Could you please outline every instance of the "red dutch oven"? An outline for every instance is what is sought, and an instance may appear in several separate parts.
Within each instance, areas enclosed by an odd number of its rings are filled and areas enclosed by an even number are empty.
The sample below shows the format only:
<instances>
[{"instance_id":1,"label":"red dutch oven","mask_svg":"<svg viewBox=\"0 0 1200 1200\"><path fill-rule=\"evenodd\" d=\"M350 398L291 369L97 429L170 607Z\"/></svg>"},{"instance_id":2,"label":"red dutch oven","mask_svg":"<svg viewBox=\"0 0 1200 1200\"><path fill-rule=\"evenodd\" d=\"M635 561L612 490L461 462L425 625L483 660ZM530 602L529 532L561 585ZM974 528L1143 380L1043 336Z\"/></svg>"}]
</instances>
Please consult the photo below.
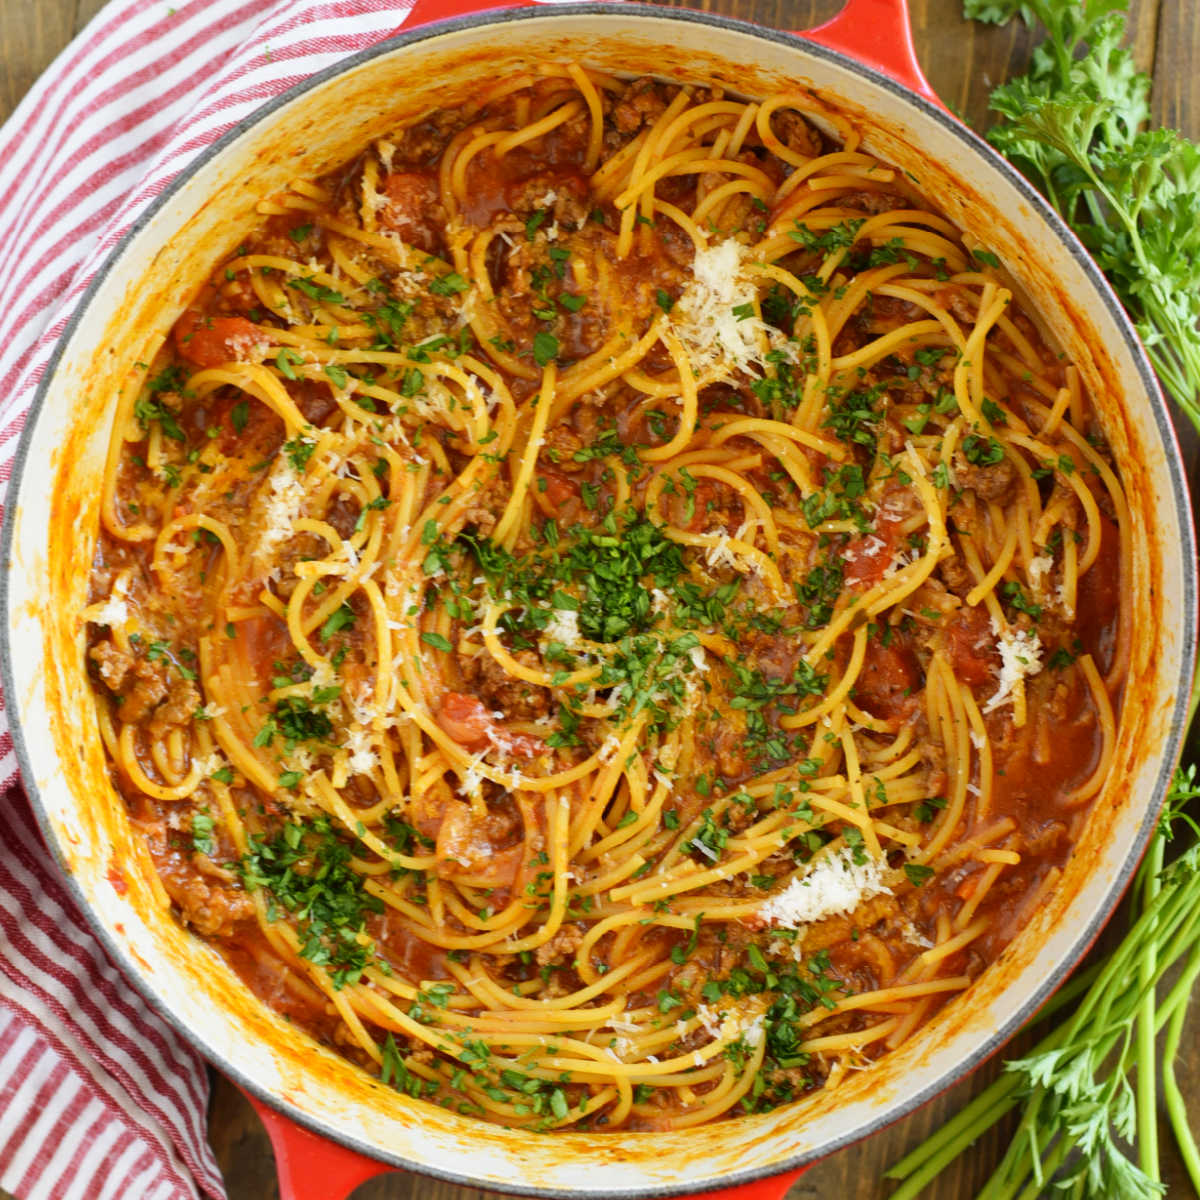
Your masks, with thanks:
<instances>
[{"instance_id":1,"label":"red dutch oven","mask_svg":"<svg viewBox=\"0 0 1200 1200\"><path fill-rule=\"evenodd\" d=\"M252 1097L273 1139L284 1200L337 1200L374 1174L401 1168L507 1193L578 1198L721 1195L730 1200L777 1200L807 1165L909 1113L981 1062L1039 1007L1085 951L1122 895L1153 830L1183 734L1196 624L1196 562L1190 506L1169 416L1143 351L1115 298L1082 248L1025 182L942 107L917 66L904 0L852 0L831 23L799 35L781 33L698 12L606 3L562 3L484 11L472 0L419 0L396 36L297 86L223 138L159 199L117 248L88 291L40 387L18 453L3 541L3 678L25 783L48 840L94 930L146 1000ZM872 1070L850 1074L838 1087L769 1113L676 1132L541 1135L494 1127L396 1094L263 1008L215 953L178 926L151 883L153 870L109 782L88 688L80 621L98 525L99 485L118 391L130 369L166 332L221 256L255 223L254 202L300 176L318 176L408 116L465 99L481 78L518 70L548 56L575 58L605 70L711 84L751 96L787 86L810 88L862 130L867 148L907 173L950 218L994 251L1079 371L1097 404L1129 495L1134 552L1124 589L1132 647L1113 768L1058 888L1001 957L958 999Z\"/></svg>"}]
</instances>

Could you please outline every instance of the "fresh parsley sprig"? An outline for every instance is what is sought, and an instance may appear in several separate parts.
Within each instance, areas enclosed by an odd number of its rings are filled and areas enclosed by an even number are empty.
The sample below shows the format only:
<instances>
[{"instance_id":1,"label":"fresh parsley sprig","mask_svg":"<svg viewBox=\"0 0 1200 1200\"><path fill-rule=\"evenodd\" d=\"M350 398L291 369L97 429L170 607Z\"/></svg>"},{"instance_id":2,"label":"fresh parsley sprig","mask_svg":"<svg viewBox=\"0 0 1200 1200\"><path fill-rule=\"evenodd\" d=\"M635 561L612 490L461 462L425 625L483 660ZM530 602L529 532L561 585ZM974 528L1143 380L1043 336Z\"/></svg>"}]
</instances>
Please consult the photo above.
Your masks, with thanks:
<instances>
[{"instance_id":1,"label":"fresh parsley sprig","mask_svg":"<svg viewBox=\"0 0 1200 1200\"><path fill-rule=\"evenodd\" d=\"M1124 0L963 0L966 16L1002 25L1018 14L1032 30L1047 35L1034 52L1028 72L993 90L989 104L1002 118L987 137L1036 185L1075 230L1101 266L1133 320L1163 385L1195 426L1200 423L1200 147L1173 130L1148 128L1150 79L1136 68L1125 42Z\"/></svg>"}]
</instances>

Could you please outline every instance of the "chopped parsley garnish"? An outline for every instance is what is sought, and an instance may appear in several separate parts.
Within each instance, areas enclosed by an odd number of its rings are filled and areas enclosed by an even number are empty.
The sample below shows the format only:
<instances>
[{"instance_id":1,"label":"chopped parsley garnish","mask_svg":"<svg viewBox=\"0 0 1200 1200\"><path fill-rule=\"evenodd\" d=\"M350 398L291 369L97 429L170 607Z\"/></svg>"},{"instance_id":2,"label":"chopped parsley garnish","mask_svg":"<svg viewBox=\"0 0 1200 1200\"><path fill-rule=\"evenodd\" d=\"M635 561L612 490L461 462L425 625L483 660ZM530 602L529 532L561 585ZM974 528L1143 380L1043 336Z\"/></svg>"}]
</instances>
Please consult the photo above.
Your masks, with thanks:
<instances>
[{"instance_id":1,"label":"chopped parsley garnish","mask_svg":"<svg viewBox=\"0 0 1200 1200\"><path fill-rule=\"evenodd\" d=\"M347 298L340 292L316 283L312 278L301 278L287 280L287 286L302 293L311 299L321 303L329 303L337 305L343 305L347 304Z\"/></svg>"},{"instance_id":2,"label":"chopped parsley garnish","mask_svg":"<svg viewBox=\"0 0 1200 1200\"><path fill-rule=\"evenodd\" d=\"M359 848L336 833L329 818L323 815L308 821L287 821L274 836L250 834L248 850L239 864L243 884L250 893L264 888L270 895L269 917L276 920L280 908L295 916L302 941L300 955L329 970L336 988L358 981L371 959L370 948L361 942L368 914L383 912L383 903L365 890L363 878L350 865ZM287 772L279 779L282 787L296 786L282 781L299 772Z\"/></svg>"},{"instance_id":3,"label":"chopped parsley garnish","mask_svg":"<svg viewBox=\"0 0 1200 1200\"><path fill-rule=\"evenodd\" d=\"M844 562L841 556L830 554L824 563L812 568L803 580L793 584L797 600L809 610L805 625L807 629L814 630L827 625L832 618L834 606L843 589L844 571Z\"/></svg>"},{"instance_id":4,"label":"chopped parsley garnish","mask_svg":"<svg viewBox=\"0 0 1200 1200\"><path fill-rule=\"evenodd\" d=\"M797 220L793 224L793 229L788 232L788 236L806 249L829 251L848 248L853 245L857 238L858 232L865 223L865 219L854 219L838 223L819 233L810 229Z\"/></svg>"},{"instance_id":5,"label":"chopped parsley garnish","mask_svg":"<svg viewBox=\"0 0 1200 1200\"><path fill-rule=\"evenodd\" d=\"M269 746L277 735L284 738L288 754L299 741L325 741L333 732L332 721L323 708L340 694L340 687L316 688L310 697L294 696L284 697L275 702L271 715L260 729L254 740L255 747Z\"/></svg>"},{"instance_id":6,"label":"chopped parsley garnish","mask_svg":"<svg viewBox=\"0 0 1200 1200\"><path fill-rule=\"evenodd\" d=\"M192 847L195 852L211 856L215 852L216 846L213 836L214 828L214 820L208 810L199 810L193 813L191 826L192 840Z\"/></svg>"},{"instance_id":7,"label":"chopped parsley garnish","mask_svg":"<svg viewBox=\"0 0 1200 1200\"><path fill-rule=\"evenodd\" d=\"M1035 603L1029 599L1020 583L1014 580L1009 580L1002 584L1001 591L1010 606L1015 610L1026 614L1035 622L1040 619L1043 610L1041 605Z\"/></svg>"},{"instance_id":8,"label":"chopped parsley garnish","mask_svg":"<svg viewBox=\"0 0 1200 1200\"><path fill-rule=\"evenodd\" d=\"M283 450L292 468L298 473L303 473L316 446L316 441L298 435L283 443Z\"/></svg>"},{"instance_id":9,"label":"chopped parsley garnish","mask_svg":"<svg viewBox=\"0 0 1200 1200\"><path fill-rule=\"evenodd\" d=\"M829 396L829 414L822 426L829 428L840 441L865 447L869 453L874 454L877 441L877 430L880 418L876 405L886 392L883 384L864 390L856 390L843 394Z\"/></svg>"},{"instance_id":10,"label":"chopped parsley garnish","mask_svg":"<svg viewBox=\"0 0 1200 1200\"><path fill-rule=\"evenodd\" d=\"M353 627L356 618L353 610L348 603L344 603L330 615L321 627L320 636L322 642L326 642L339 632Z\"/></svg>"},{"instance_id":11,"label":"chopped parsley garnish","mask_svg":"<svg viewBox=\"0 0 1200 1200\"><path fill-rule=\"evenodd\" d=\"M275 360L276 367L285 377L291 380L299 379L294 369L295 365L300 364L303 360L301 354L284 346L278 353Z\"/></svg>"},{"instance_id":12,"label":"chopped parsley garnish","mask_svg":"<svg viewBox=\"0 0 1200 1200\"><path fill-rule=\"evenodd\" d=\"M397 302L388 300L384 302L373 312L365 312L361 314L364 322L373 330L377 339L376 348L385 349L394 349L398 347L405 326L415 307L412 302Z\"/></svg>"},{"instance_id":13,"label":"chopped parsley garnish","mask_svg":"<svg viewBox=\"0 0 1200 1200\"><path fill-rule=\"evenodd\" d=\"M449 296L466 292L470 286L469 281L459 273L453 272L434 278L429 285L429 291L433 294L439 296Z\"/></svg>"},{"instance_id":14,"label":"chopped parsley garnish","mask_svg":"<svg viewBox=\"0 0 1200 1200\"><path fill-rule=\"evenodd\" d=\"M962 446L964 455L968 462L974 465L985 466L994 465L1002 461L1005 455L1003 445L994 438L969 434L963 439Z\"/></svg>"},{"instance_id":15,"label":"chopped parsley garnish","mask_svg":"<svg viewBox=\"0 0 1200 1200\"><path fill-rule=\"evenodd\" d=\"M178 421L179 412L159 398L141 397L135 402L134 415L143 430L148 430L151 423L158 423L164 435L174 440L183 442L188 439Z\"/></svg>"},{"instance_id":16,"label":"chopped parsley garnish","mask_svg":"<svg viewBox=\"0 0 1200 1200\"><path fill-rule=\"evenodd\" d=\"M559 352L559 343L557 338L545 331L538 331L534 336L532 346L533 357L537 365L544 367L556 359Z\"/></svg>"}]
</instances>

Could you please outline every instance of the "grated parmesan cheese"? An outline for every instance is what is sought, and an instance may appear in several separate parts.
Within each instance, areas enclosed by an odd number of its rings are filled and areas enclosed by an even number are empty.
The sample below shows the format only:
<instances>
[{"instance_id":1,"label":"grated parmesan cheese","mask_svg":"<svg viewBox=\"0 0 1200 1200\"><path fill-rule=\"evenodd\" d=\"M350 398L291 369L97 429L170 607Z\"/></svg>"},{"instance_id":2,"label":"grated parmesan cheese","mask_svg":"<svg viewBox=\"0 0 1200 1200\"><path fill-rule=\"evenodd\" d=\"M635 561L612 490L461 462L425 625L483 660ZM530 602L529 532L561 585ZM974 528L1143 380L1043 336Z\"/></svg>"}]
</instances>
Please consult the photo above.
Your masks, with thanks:
<instances>
[{"instance_id":1,"label":"grated parmesan cheese","mask_svg":"<svg viewBox=\"0 0 1200 1200\"><path fill-rule=\"evenodd\" d=\"M555 610L550 621L543 630L543 635L547 640L558 642L569 649L578 648L581 644L578 612L574 610Z\"/></svg>"},{"instance_id":2,"label":"grated parmesan cheese","mask_svg":"<svg viewBox=\"0 0 1200 1200\"><path fill-rule=\"evenodd\" d=\"M478 794L486 776L477 768L483 761L487 750L478 753L460 776L460 784L457 790L459 794L471 798Z\"/></svg>"},{"instance_id":3,"label":"grated parmesan cheese","mask_svg":"<svg viewBox=\"0 0 1200 1200\"><path fill-rule=\"evenodd\" d=\"M1037 674L1042 668L1042 646L1038 635L1031 631L1005 629L993 618L992 626L1002 661L996 691L984 707L984 712L994 711L1012 698L1013 689L1019 681Z\"/></svg>"},{"instance_id":4,"label":"grated parmesan cheese","mask_svg":"<svg viewBox=\"0 0 1200 1200\"><path fill-rule=\"evenodd\" d=\"M732 1042L742 1037L750 1048L756 1047L761 1041L764 1034L764 1013L760 1012L748 1020L745 1012L729 1012L725 1010L717 1010L701 1004L696 1010L696 1016L705 1032L714 1040L721 1039Z\"/></svg>"},{"instance_id":5,"label":"grated parmesan cheese","mask_svg":"<svg viewBox=\"0 0 1200 1200\"><path fill-rule=\"evenodd\" d=\"M264 558L270 556L279 544L290 537L295 523L302 514L305 500L305 490L301 479L285 459L281 459L274 466L266 482L266 494L263 507L262 522L257 551Z\"/></svg>"},{"instance_id":6,"label":"grated parmesan cheese","mask_svg":"<svg viewBox=\"0 0 1200 1200\"><path fill-rule=\"evenodd\" d=\"M671 327L690 352L694 371L699 376L715 369L721 377L728 377L730 366L745 373L761 374L763 366L758 335L765 332L778 349L787 342L755 315L739 319L734 310L755 302L758 293L754 282L746 277L745 266L750 250L735 239L730 238L695 252L692 276L671 312Z\"/></svg>"},{"instance_id":7,"label":"grated parmesan cheese","mask_svg":"<svg viewBox=\"0 0 1200 1200\"><path fill-rule=\"evenodd\" d=\"M226 339L230 352L231 361L244 362L253 362L261 358L266 352L268 345L263 339L255 334L236 334Z\"/></svg>"},{"instance_id":8,"label":"grated parmesan cheese","mask_svg":"<svg viewBox=\"0 0 1200 1200\"><path fill-rule=\"evenodd\" d=\"M741 570L741 560L729 544L729 539L727 535L722 535L719 541L709 547L706 553L706 562L709 567L718 568L724 566L728 566L736 570Z\"/></svg>"},{"instance_id":9,"label":"grated parmesan cheese","mask_svg":"<svg viewBox=\"0 0 1200 1200\"><path fill-rule=\"evenodd\" d=\"M730 544L731 539L728 534L720 534L716 543L710 546L706 553L706 562L709 567L716 568L726 565L744 574L757 569L754 563L748 564ZM745 542L749 533L757 526L757 522L748 520L743 522L733 536L733 540Z\"/></svg>"},{"instance_id":10,"label":"grated parmesan cheese","mask_svg":"<svg viewBox=\"0 0 1200 1200\"><path fill-rule=\"evenodd\" d=\"M927 477L927 471L925 463L910 438L905 441L905 448L909 454L914 469L921 477Z\"/></svg>"},{"instance_id":11,"label":"grated parmesan cheese","mask_svg":"<svg viewBox=\"0 0 1200 1200\"><path fill-rule=\"evenodd\" d=\"M368 774L378 765L379 760L374 748L372 734L368 729L352 726L346 730L345 747L349 754L347 766L351 775Z\"/></svg>"},{"instance_id":12,"label":"grated parmesan cheese","mask_svg":"<svg viewBox=\"0 0 1200 1200\"><path fill-rule=\"evenodd\" d=\"M1053 558L1047 555L1031 558L1027 566L1027 573L1032 590L1039 595L1045 595L1047 577L1054 564Z\"/></svg>"},{"instance_id":13,"label":"grated parmesan cheese","mask_svg":"<svg viewBox=\"0 0 1200 1200\"><path fill-rule=\"evenodd\" d=\"M119 595L115 587L113 591L106 599L94 612L92 619L94 623L107 626L111 628L122 628L126 625L130 618L129 608L124 595Z\"/></svg>"},{"instance_id":14,"label":"grated parmesan cheese","mask_svg":"<svg viewBox=\"0 0 1200 1200\"><path fill-rule=\"evenodd\" d=\"M313 755L306 749L299 747L292 751L287 761L287 766L292 769L298 770L306 774L312 770L315 762Z\"/></svg>"},{"instance_id":15,"label":"grated parmesan cheese","mask_svg":"<svg viewBox=\"0 0 1200 1200\"><path fill-rule=\"evenodd\" d=\"M214 750L208 754L197 757L192 760L192 765L197 768L202 778L209 778L223 767L226 762L224 755L218 751Z\"/></svg>"},{"instance_id":16,"label":"grated parmesan cheese","mask_svg":"<svg viewBox=\"0 0 1200 1200\"><path fill-rule=\"evenodd\" d=\"M880 894L891 894L891 889L883 884L882 877L887 865L881 860L868 857L865 862L856 863L850 850L844 847L838 854L821 858L803 877L793 878L783 890L769 897L758 910L758 916L763 920L778 926L797 928L832 916L850 913L862 903Z\"/></svg>"},{"instance_id":17,"label":"grated parmesan cheese","mask_svg":"<svg viewBox=\"0 0 1200 1200\"><path fill-rule=\"evenodd\" d=\"M903 549L898 550L883 572L882 578L892 578L914 562L920 557L919 553L914 547L907 551Z\"/></svg>"},{"instance_id":18,"label":"grated parmesan cheese","mask_svg":"<svg viewBox=\"0 0 1200 1200\"><path fill-rule=\"evenodd\" d=\"M621 743L616 734L609 734L601 745L597 753L598 761L604 765L609 765L616 759Z\"/></svg>"},{"instance_id":19,"label":"grated parmesan cheese","mask_svg":"<svg viewBox=\"0 0 1200 1200\"><path fill-rule=\"evenodd\" d=\"M610 1056L622 1063L627 1057L632 1056L635 1052L635 1046L631 1039L624 1037L617 1037L613 1039L612 1044L608 1049Z\"/></svg>"},{"instance_id":20,"label":"grated parmesan cheese","mask_svg":"<svg viewBox=\"0 0 1200 1200\"><path fill-rule=\"evenodd\" d=\"M720 1036L722 1024L727 1014L723 1011L714 1010L703 1004L696 1007L696 1016L706 1033L713 1038Z\"/></svg>"},{"instance_id":21,"label":"grated parmesan cheese","mask_svg":"<svg viewBox=\"0 0 1200 1200\"><path fill-rule=\"evenodd\" d=\"M622 1015L616 1015L609 1018L606 1024L613 1030L619 1033L639 1033L641 1029L640 1025L636 1022Z\"/></svg>"},{"instance_id":22,"label":"grated parmesan cheese","mask_svg":"<svg viewBox=\"0 0 1200 1200\"><path fill-rule=\"evenodd\" d=\"M337 680L337 675L328 661L321 660L314 669L309 681L314 690L333 686Z\"/></svg>"}]
</instances>

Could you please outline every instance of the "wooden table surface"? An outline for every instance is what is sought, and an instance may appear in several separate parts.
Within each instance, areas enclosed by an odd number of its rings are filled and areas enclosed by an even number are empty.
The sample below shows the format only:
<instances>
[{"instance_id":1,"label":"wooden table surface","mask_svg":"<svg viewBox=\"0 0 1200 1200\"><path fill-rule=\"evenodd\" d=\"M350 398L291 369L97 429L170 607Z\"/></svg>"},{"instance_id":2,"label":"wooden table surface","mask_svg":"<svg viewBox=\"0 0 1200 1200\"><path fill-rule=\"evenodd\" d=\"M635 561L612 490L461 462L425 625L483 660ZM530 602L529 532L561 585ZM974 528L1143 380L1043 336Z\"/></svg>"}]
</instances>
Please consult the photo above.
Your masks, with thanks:
<instances>
[{"instance_id":1,"label":"wooden table surface","mask_svg":"<svg viewBox=\"0 0 1200 1200\"><path fill-rule=\"evenodd\" d=\"M948 105L979 129L987 123L986 101L990 88L1024 67L1031 46L1016 24L1001 30L963 21L959 0L911 0L916 48L929 80ZM1200 0L1134 0L1129 27L1138 65L1154 76L1154 119L1178 128L1192 138L1200 138ZM789 1200L877 1200L890 1191L881 1181L882 1170L942 1124L994 1076L999 1064L994 1062L907 1119L862 1144L833 1156L810 1170L789 1192ZM101 7L99 0L0 0L0 119L4 118L50 61ZM232 1200L273 1200L277 1195L270 1146L256 1116L235 1088L217 1078L210 1112L210 1133ZM839 0L703 0L701 8L779 28L805 28L833 16ZM1007 1126L977 1143L925 1193L929 1200L963 1200L974 1195L1007 1145ZM366 1183L354 1193L355 1200L480 1200L492 1194L412 1176L390 1175ZM1200 1135L1200 1003L1183 1041L1180 1083L1192 1102L1193 1127ZM1164 1125L1164 1160L1172 1199L1192 1194ZM1200 448L1190 430L1181 430L1193 477L1200 462Z\"/></svg>"}]
</instances>

